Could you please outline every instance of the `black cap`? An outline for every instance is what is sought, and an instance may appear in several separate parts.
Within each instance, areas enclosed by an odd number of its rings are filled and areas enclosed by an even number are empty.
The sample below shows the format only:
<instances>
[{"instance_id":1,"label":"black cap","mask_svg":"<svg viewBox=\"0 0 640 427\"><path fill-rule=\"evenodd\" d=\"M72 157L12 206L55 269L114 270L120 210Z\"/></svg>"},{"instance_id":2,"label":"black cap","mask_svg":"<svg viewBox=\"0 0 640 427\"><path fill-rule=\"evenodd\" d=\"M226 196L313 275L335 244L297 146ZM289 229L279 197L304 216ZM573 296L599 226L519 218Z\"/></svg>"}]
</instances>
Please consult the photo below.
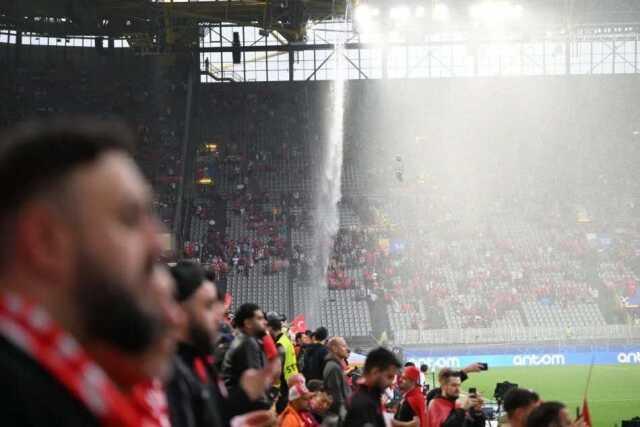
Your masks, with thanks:
<instances>
[{"instance_id":1,"label":"black cap","mask_svg":"<svg viewBox=\"0 0 640 427\"><path fill-rule=\"evenodd\" d=\"M528 406L533 403L539 401L539 395L536 393L534 391L522 388L513 388L506 393L504 397L504 401L503 406L505 411L510 415L519 408L523 408Z\"/></svg>"},{"instance_id":2,"label":"black cap","mask_svg":"<svg viewBox=\"0 0 640 427\"><path fill-rule=\"evenodd\" d=\"M266 314L267 326L268 326L276 330L278 330L282 329L282 325L283 315L282 317L279 313L272 311L271 311Z\"/></svg>"}]
</instances>

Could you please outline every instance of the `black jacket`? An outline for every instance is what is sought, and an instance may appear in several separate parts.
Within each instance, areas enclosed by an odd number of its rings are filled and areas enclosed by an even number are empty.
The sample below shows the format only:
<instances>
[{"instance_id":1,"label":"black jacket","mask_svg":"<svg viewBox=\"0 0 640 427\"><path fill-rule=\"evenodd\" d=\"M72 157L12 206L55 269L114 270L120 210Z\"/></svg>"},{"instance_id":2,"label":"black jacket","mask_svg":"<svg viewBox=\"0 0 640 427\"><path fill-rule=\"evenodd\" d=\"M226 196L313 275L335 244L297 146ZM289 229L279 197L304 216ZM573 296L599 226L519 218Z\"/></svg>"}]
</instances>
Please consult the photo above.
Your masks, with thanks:
<instances>
[{"instance_id":1,"label":"black jacket","mask_svg":"<svg viewBox=\"0 0 640 427\"><path fill-rule=\"evenodd\" d=\"M353 395L349 404L348 411L343 426L348 427L386 427L381 403L382 391L363 385L361 385L356 393Z\"/></svg>"},{"instance_id":2,"label":"black jacket","mask_svg":"<svg viewBox=\"0 0 640 427\"><path fill-rule=\"evenodd\" d=\"M263 369L266 363L266 358L261 345L255 338L240 333L234 340L226 354L222 366L223 371L222 373L225 385L230 395L234 393L239 386L239 381L243 373L248 369Z\"/></svg>"},{"instance_id":3,"label":"black jacket","mask_svg":"<svg viewBox=\"0 0 640 427\"><path fill-rule=\"evenodd\" d=\"M63 427L68 426L97 427L102 425L85 406L71 394L66 387L59 382L30 357L0 335L0 405L3 409L0 413L1 420L0 424L4 427Z\"/></svg>"},{"instance_id":4,"label":"black jacket","mask_svg":"<svg viewBox=\"0 0 640 427\"><path fill-rule=\"evenodd\" d=\"M304 352L304 357L302 363L301 370L307 382L314 379L319 380L323 380L323 367L324 361L328 353L328 349L321 343L313 343L306 346Z\"/></svg>"},{"instance_id":5,"label":"black jacket","mask_svg":"<svg viewBox=\"0 0 640 427\"><path fill-rule=\"evenodd\" d=\"M167 384L166 389L170 418L172 427L196 427L205 426L222 427L223 423L221 415L213 399L212 394L207 385L203 384L193 371L191 365L187 365L180 355L176 355L173 364L174 369L172 378Z\"/></svg>"},{"instance_id":6,"label":"black jacket","mask_svg":"<svg viewBox=\"0 0 640 427\"><path fill-rule=\"evenodd\" d=\"M323 377L324 387L327 393L333 397L333 403L328 411L343 418L344 416L343 412L346 406L347 401L351 393L350 389L347 384L346 378L341 365L339 361L334 358L332 354L328 354L325 360L323 372Z\"/></svg>"},{"instance_id":7,"label":"black jacket","mask_svg":"<svg viewBox=\"0 0 640 427\"><path fill-rule=\"evenodd\" d=\"M204 364L206 376L206 384L199 378L195 371L195 361L199 356L194 347L185 343L181 343L178 348L177 356L178 362L176 367L178 371L167 390L172 418L172 427L178 427L191 424L184 424L182 420L195 418L199 413L201 418L208 419L211 426L221 425L229 426L232 418L252 411L267 408L259 402L252 402L240 386L232 394L228 394L213 364ZM183 383L180 388L176 388L175 379ZM205 404L199 396L205 397L210 402ZM174 413L180 418L174 421ZM205 411L214 411L210 416ZM186 368L189 372L182 372Z\"/></svg>"}]
</instances>

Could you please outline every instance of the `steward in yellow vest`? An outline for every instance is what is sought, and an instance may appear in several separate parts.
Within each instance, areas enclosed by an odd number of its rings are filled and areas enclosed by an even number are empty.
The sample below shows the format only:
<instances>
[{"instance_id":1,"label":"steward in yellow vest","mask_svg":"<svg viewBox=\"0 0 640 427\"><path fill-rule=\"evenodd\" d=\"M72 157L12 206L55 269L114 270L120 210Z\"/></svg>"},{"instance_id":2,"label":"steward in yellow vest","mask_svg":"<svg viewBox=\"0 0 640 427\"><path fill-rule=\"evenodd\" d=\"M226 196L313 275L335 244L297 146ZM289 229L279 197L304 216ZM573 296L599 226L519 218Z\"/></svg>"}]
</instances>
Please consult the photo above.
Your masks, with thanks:
<instances>
[{"instance_id":1,"label":"steward in yellow vest","mask_svg":"<svg viewBox=\"0 0 640 427\"><path fill-rule=\"evenodd\" d=\"M279 397L276 403L276 410L279 415L285 409L288 403L288 389L287 382L293 375L298 374L297 360L294 347L291 341L283 329L282 324L282 316L274 312L267 313L267 329L269 333L273 338L276 343L280 355L282 366L282 372L279 379L275 385L279 390Z\"/></svg>"}]
</instances>

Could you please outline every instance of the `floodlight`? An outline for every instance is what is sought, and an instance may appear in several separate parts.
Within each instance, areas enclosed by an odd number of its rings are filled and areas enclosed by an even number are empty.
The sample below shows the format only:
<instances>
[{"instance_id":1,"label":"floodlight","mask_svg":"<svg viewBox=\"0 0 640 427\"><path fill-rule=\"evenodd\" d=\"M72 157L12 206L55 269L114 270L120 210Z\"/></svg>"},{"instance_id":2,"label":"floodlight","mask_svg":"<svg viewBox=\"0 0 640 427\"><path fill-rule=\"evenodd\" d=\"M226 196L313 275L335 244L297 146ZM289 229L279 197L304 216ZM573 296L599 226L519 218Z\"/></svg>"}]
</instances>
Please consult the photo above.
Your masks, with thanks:
<instances>
[{"instance_id":1,"label":"floodlight","mask_svg":"<svg viewBox=\"0 0 640 427\"><path fill-rule=\"evenodd\" d=\"M433 19L434 21L445 22L449 21L450 15L449 9L447 5L443 3L439 2L434 5L433 12Z\"/></svg>"}]
</instances>

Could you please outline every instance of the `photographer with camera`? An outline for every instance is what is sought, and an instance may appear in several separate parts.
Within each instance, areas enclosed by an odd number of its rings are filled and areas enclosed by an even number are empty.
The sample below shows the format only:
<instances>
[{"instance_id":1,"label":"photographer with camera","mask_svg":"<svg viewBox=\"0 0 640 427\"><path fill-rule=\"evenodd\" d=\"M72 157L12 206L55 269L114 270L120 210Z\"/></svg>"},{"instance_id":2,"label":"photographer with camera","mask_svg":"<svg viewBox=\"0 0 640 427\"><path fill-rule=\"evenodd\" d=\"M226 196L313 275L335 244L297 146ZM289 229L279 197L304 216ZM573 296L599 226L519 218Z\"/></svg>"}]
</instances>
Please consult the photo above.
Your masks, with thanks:
<instances>
[{"instance_id":1,"label":"photographer with camera","mask_svg":"<svg viewBox=\"0 0 640 427\"><path fill-rule=\"evenodd\" d=\"M437 396L429 403L428 410L428 425L431 427L484 427L486 419L482 411L482 406L484 402L481 396L474 392L469 394L466 398L459 402L461 381L460 373L448 370L442 374L441 381L441 394Z\"/></svg>"}]
</instances>

